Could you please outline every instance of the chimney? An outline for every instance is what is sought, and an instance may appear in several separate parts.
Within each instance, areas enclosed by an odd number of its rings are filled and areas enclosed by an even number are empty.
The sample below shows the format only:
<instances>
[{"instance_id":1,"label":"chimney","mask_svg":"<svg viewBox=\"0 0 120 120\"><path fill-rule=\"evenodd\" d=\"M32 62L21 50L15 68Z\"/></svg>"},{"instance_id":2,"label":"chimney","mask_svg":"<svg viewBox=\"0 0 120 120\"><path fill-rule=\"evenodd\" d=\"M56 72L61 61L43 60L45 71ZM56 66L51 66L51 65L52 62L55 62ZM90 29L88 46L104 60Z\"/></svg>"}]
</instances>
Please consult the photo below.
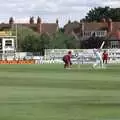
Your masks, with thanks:
<instances>
[{"instance_id":1,"label":"chimney","mask_svg":"<svg viewBox=\"0 0 120 120\"><path fill-rule=\"evenodd\" d=\"M81 25L81 30L84 31L84 22L82 22Z\"/></svg>"},{"instance_id":2,"label":"chimney","mask_svg":"<svg viewBox=\"0 0 120 120\"><path fill-rule=\"evenodd\" d=\"M112 32L113 26L112 21L113 20L109 18L108 21L108 32Z\"/></svg>"},{"instance_id":3,"label":"chimney","mask_svg":"<svg viewBox=\"0 0 120 120\"><path fill-rule=\"evenodd\" d=\"M13 17L10 17L9 19L9 23L11 26L14 22L14 21Z\"/></svg>"},{"instance_id":4,"label":"chimney","mask_svg":"<svg viewBox=\"0 0 120 120\"><path fill-rule=\"evenodd\" d=\"M71 24L71 20L68 20L68 24Z\"/></svg>"},{"instance_id":5,"label":"chimney","mask_svg":"<svg viewBox=\"0 0 120 120\"><path fill-rule=\"evenodd\" d=\"M41 24L41 22L42 22L40 17L38 16L37 20L37 24Z\"/></svg>"},{"instance_id":6,"label":"chimney","mask_svg":"<svg viewBox=\"0 0 120 120\"><path fill-rule=\"evenodd\" d=\"M84 26L84 22L82 21L80 25L81 25L81 31L82 37L84 34L84 30L85 32Z\"/></svg>"},{"instance_id":7,"label":"chimney","mask_svg":"<svg viewBox=\"0 0 120 120\"><path fill-rule=\"evenodd\" d=\"M120 40L120 28L119 28L116 33L117 40Z\"/></svg>"},{"instance_id":8,"label":"chimney","mask_svg":"<svg viewBox=\"0 0 120 120\"><path fill-rule=\"evenodd\" d=\"M40 17L38 15L37 22L37 32L40 33L41 33L42 29L42 21Z\"/></svg>"},{"instance_id":9,"label":"chimney","mask_svg":"<svg viewBox=\"0 0 120 120\"><path fill-rule=\"evenodd\" d=\"M30 17L29 23L32 24L34 24L34 17Z\"/></svg>"}]
</instances>

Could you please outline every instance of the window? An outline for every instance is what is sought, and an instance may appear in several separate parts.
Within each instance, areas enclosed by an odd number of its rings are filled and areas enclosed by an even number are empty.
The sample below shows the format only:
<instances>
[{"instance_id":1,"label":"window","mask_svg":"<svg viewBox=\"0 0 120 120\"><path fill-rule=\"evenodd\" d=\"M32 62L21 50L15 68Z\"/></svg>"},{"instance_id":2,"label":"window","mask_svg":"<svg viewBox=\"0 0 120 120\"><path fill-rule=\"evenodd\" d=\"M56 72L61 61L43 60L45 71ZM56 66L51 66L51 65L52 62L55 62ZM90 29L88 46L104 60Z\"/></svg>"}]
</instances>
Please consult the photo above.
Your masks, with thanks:
<instances>
[{"instance_id":1,"label":"window","mask_svg":"<svg viewBox=\"0 0 120 120\"><path fill-rule=\"evenodd\" d=\"M95 32L96 36L97 37L104 37L105 35L105 31L97 31Z\"/></svg>"},{"instance_id":2,"label":"window","mask_svg":"<svg viewBox=\"0 0 120 120\"><path fill-rule=\"evenodd\" d=\"M84 34L85 37L90 37L91 36L91 32L89 31L85 31Z\"/></svg>"},{"instance_id":3,"label":"window","mask_svg":"<svg viewBox=\"0 0 120 120\"><path fill-rule=\"evenodd\" d=\"M2 39L0 39L0 49L2 49Z\"/></svg>"},{"instance_id":4,"label":"window","mask_svg":"<svg viewBox=\"0 0 120 120\"><path fill-rule=\"evenodd\" d=\"M111 48L119 48L119 42L117 41L111 41Z\"/></svg>"},{"instance_id":5,"label":"window","mask_svg":"<svg viewBox=\"0 0 120 120\"><path fill-rule=\"evenodd\" d=\"M97 37L104 37L106 35L106 31L85 31L84 33L84 37L90 37L95 35Z\"/></svg>"},{"instance_id":6,"label":"window","mask_svg":"<svg viewBox=\"0 0 120 120\"><path fill-rule=\"evenodd\" d=\"M12 46L12 40L6 40L5 42L5 46Z\"/></svg>"}]
</instances>

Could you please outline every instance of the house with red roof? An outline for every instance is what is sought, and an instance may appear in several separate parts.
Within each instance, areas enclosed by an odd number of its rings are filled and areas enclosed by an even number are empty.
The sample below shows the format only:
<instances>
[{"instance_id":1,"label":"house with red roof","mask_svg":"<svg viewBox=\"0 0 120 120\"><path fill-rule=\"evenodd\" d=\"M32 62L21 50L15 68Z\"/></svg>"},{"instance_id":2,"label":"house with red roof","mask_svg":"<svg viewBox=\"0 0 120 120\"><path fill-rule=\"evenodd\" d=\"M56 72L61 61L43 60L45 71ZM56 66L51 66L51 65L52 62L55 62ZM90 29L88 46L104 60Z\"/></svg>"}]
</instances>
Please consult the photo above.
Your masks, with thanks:
<instances>
[{"instance_id":1,"label":"house with red roof","mask_svg":"<svg viewBox=\"0 0 120 120\"><path fill-rule=\"evenodd\" d=\"M103 38L101 37L107 38L108 42L109 42L109 46L107 47L114 48L120 48L120 22L116 22L112 21L109 17L109 19L104 19L104 18L99 22L79 22L67 23L69 24L65 25L64 30L65 28L65 34L71 34L75 36L77 38L79 39L77 40L87 40L94 35L94 37L99 37Z\"/></svg>"},{"instance_id":2,"label":"house with red roof","mask_svg":"<svg viewBox=\"0 0 120 120\"><path fill-rule=\"evenodd\" d=\"M58 26L59 22L58 24L58 18L55 23L44 23L40 17L38 16L36 24L34 21L34 17L30 17L29 22L30 23L16 23L14 19L12 18L13 17L9 18L9 23L1 23L0 25L0 29L1 31L6 29L10 29L12 26L13 25L17 25L19 27L20 26L27 27L35 31L36 32L41 33L39 34L45 33L49 34L49 35L57 32L59 28L59 24Z\"/></svg>"}]
</instances>

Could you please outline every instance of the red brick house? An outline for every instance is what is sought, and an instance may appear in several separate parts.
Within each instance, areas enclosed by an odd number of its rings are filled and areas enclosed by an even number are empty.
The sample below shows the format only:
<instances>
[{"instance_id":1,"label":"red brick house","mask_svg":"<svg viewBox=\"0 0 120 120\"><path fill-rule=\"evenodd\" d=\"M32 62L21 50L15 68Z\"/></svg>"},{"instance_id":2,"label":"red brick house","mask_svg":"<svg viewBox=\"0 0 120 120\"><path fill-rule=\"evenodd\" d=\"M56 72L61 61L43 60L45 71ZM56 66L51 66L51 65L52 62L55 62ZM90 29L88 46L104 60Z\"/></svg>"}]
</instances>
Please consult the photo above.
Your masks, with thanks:
<instances>
[{"instance_id":1,"label":"red brick house","mask_svg":"<svg viewBox=\"0 0 120 120\"><path fill-rule=\"evenodd\" d=\"M120 46L120 22L114 22L110 19L107 20L103 19L102 18L101 22L88 22L90 23L86 22L77 22L74 24L73 22L72 24L70 23L68 24L64 27L66 35L67 34L73 34L74 32L74 36L75 34L77 38L81 40L87 40L94 35L96 37L107 37L109 41L109 47L114 48L119 48Z\"/></svg>"},{"instance_id":2,"label":"red brick house","mask_svg":"<svg viewBox=\"0 0 120 120\"><path fill-rule=\"evenodd\" d=\"M52 34L58 31L59 27L58 23L59 24L57 19L55 23L43 23L40 17L37 18L37 22L35 24L34 19L34 17L30 17L29 22L29 23L15 23L15 22L12 17L9 19L9 23L1 23L0 26L0 30L9 29L13 26L11 25L16 25L17 24L18 28L20 26L27 27L35 31L36 32L41 33L39 34L43 33Z\"/></svg>"}]
</instances>

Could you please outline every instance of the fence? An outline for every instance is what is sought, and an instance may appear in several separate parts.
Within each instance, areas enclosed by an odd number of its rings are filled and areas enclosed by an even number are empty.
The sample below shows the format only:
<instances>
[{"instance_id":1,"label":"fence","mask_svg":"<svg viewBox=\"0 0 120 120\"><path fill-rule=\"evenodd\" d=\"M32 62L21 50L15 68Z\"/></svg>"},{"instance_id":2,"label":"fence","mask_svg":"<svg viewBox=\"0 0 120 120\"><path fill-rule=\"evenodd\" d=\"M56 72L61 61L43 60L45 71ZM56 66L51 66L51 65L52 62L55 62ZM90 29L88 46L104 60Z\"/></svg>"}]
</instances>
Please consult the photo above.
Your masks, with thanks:
<instances>
[{"instance_id":1,"label":"fence","mask_svg":"<svg viewBox=\"0 0 120 120\"><path fill-rule=\"evenodd\" d=\"M45 51L45 55L43 56L42 57L40 53L24 52L18 52L14 54L16 55L9 55L5 57L8 59L1 59L0 64L10 64L8 63L15 64L23 64L21 63L25 64L54 64L52 63L57 64L55 63L63 64L63 63L62 59L65 54L70 50L66 49L46 49ZM93 50L91 49L71 49L72 53L72 60L73 64L89 64L95 62L95 58L93 52ZM109 63L120 63L120 49L108 49L107 52L108 50L109 58ZM33 62L29 63L31 59L31 61ZM103 52L102 50L101 54ZM5 55L0 55L3 56ZM21 59L21 62L20 61Z\"/></svg>"},{"instance_id":2,"label":"fence","mask_svg":"<svg viewBox=\"0 0 120 120\"><path fill-rule=\"evenodd\" d=\"M95 62L95 57L93 51L93 49L71 49L72 53L73 57L72 55L72 60L73 64L77 64L79 62L81 64L89 64ZM54 63L58 63L59 60L59 63L62 63L62 57L70 50L66 49L48 49L46 50L45 51L45 59L49 61L51 63L52 60L53 62ZM120 63L120 49L106 49L108 53L109 57L109 63ZM102 54L104 50L102 50L101 52L101 56Z\"/></svg>"}]
</instances>

